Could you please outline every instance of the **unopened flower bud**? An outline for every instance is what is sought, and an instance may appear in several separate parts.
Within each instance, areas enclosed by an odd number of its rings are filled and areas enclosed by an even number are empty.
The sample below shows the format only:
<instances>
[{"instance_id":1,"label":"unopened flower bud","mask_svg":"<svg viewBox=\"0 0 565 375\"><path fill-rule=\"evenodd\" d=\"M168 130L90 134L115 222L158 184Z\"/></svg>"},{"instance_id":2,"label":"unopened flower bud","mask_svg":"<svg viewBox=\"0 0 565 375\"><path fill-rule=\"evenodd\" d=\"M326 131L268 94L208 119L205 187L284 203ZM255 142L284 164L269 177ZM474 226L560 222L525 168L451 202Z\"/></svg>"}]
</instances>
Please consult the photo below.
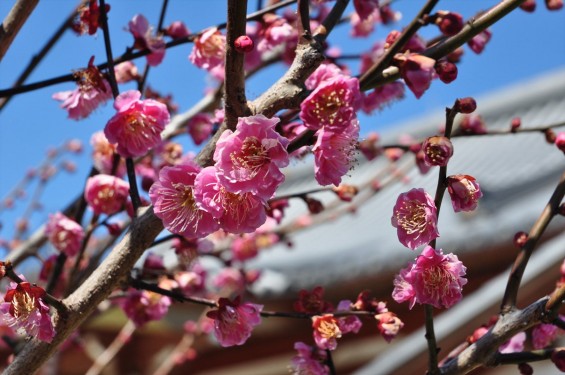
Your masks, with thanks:
<instances>
[{"instance_id":1,"label":"unopened flower bud","mask_svg":"<svg viewBox=\"0 0 565 375\"><path fill-rule=\"evenodd\" d=\"M310 197L306 197L304 198L303 198L308 207L309 211L313 214L317 214L323 211L324 207L322 203L318 200Z\"/></svg>"},{"instance_id":2,"label":"unopened flower bud","mask_svg":"<svg viewBox=\"0 0 565 375\"><path fill-rule=\"evenodd\" d=\"M555 365L561 372L565 372L565 350L557 350L553 352L551 356L551 360Z\"/></svg>"},{"instance_id":3,"label":"unopened flower bud","mask_svg":"<svg viewBox=\"0 0 565 375\"><path fill-rule=\"evenodd\" d=\"M522 248L526 243L528 239L528 234L522 231L518 232L517 232L514 237L514 245L519 248Z\"/></svg>"},{"instance_id":4,"label":"unopened flower bud","mask_svg":"<svg viewBox=\"0 0 565 375\"><path fill-rule=\"evenodd\" d=\"M424 159L425 163L431 166L446 166L449 160L453 154L453 146L451 142L447 137L441 136L434 136L426 139L422 146L422 150L424 153Z\"/></svg>"},{"instance_id":5,"label":"unopened flower bud","mask_svg":"<svg viewBox=\"0 0 565 375\"><path fill-rule=\"evenodd\" d=\"M479 198L483 197L479 184L474 177L467 175L458 174L460 175L454 175L447 177L448 191L451 198L453 208L455 212L467 211L473 211L477 206Z\"/></svg>"},{"instance_id":6,"label":"unopened flower bud","mask_svg":"<svg viewBox=\"0 0 565 375\"><path fill-rule=\"evenodd\" d=\"M563 0L545 0L545 3L548 10L558 10L562 8L563 6Z\"/></svg>"},{"instance_id":7,"label":"unopened flower bud","mask_svg":"<svg viewBox=\"0 0 565 375\"><path fill-rule=\"evenodd\" d=\"M107 229L109 234L113 236L118 236L121 232L122 231L121 226L117 223L107 223L103 224L105 225Z\"/></svg>"},{"instance_id":8,"label":"unopened flower bud","mask_svg":"<svg viewBox=\"0 0 565 375\"><path fill-rule=\"evenodd\" d=\"M555 144L559 150L563 151L565 154L565 132L560 132L555 138Z\"/></svg>"},{"instance_id":9,"label":"unopened flower bud","mask_svg":"<svg viewBox=\"0 0 565 375\"><path fill-rule=\"evenodd\" d=\"M553 130L551 129L547 129L544 131L545 139L546 137L546 142L550 144L554 144L556 140L556 136Z\"/></svg>"},{"instance_id":10,"label":"unopened flower bud","mask_svg":"<svg viewBox=\"0 0 565 375\"><path fill-rule=\"evenodd\" d=\"M344 184L339 185L341 186L335 187L333 189L334 193L343 201L347 202L351 202L354 196L355 197L358 193L358 189L356 186Z\"/></svg>"},{"instance_id":11,"label":"unopened flower bud","mask_svg":"<svg viewBox=\"0 0 565 375\"><path fill-rule=\"evenodd\" d=\"M242 35L237 38L234 43L236 51L240 53L247 53L252 51L254 47L254 43L252 39L248 36L246 35Z\"/></svg>"},{"instance_id":12,"label":"unopened flower bud","mask_svg":"<svg viewBox=\"0 0 565 375\"><path fill-rule=\"evenodd\" d=\"M521 123L521 118L517 117L516 117L512 119L511 124L511 132L516 132L519 127L520 129Z\"/></svg>"},{"instance_id":13,"label":"unopened flower bud","mask_svg":"<svg viewBox=\"0 0 565 375\"><path fill-rule=\"evenodd\" d=\"M473 114L472 115L468 115L464 117L460 125L460 129L467 134L486 134L487 132L486 126L481 116Z\"/></svg>"},{"instance_id":14,"label":"unopened flower bud","mask_svg":"<svg viewBox=\"0 0 565 375\"><path fill-rule=\"evenodd\" d=\"M435 23L439 28L442 33L447 36L451 36L459 33L463 27L463 19L461 15L457 13L446 11L437 11L437 17Z\"/></svg>"},{"instance_id":15,"label":"unopened flower bud","mask_svg":"<svg viewBox=\"0 0 565 375\"><path fill-rule=\"evenodd\" d=\"M525 363L520 363L518 366L519 371L521 375L533 375L534 373L533 369L529 364Z\"/></svg>"},{"instance_id":16,"label":"unopened flower bud","mask_svg":"<svg viewBox=\"0 0 565 375\"><path fill-rule=\"evenodd\" d=\"M468 114L472 113L476 110L477 106L475 99L471 97L467 97L465 98L461 98L457 99L455 106L455 108L459 113Z\"/></svg>"},{"instance_id":17,"label":"unopened flower bud","mask_svg":"<svg viewBox=\"0 0 565 375\"><path fill-rule=\"evenodd\" d=\"M534 12L536 8L536 0L525 0L520 6L521 9L527 12Z\"/></svg>"},{"instance_id":18,"label":"unopened flower bud","mask_svg":"<svg viewBox=\"0 0 565 375\"><path fill-rule=\"evenodd\" d=\"M447 60L443 59L436 62L434 68L439 78L442 82L447 84L450 83L456 79L458 74L458 70L457 66L453 63Z\"/></svg>"}]
</instances>

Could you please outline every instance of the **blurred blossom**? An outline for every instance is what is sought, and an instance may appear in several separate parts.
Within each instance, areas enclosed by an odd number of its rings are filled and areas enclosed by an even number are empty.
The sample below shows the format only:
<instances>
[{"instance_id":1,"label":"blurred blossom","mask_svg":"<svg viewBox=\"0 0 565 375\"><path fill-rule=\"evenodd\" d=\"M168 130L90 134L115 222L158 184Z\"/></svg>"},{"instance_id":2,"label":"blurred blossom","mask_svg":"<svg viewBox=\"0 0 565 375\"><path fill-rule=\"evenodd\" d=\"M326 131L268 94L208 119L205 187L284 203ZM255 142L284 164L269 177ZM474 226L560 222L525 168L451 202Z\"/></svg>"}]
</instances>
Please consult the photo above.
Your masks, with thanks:
<instances>
[{"instance_id":1,"label":"blurred blossom","mask_svg":"<svg viewBox=\"0 0 565 375\"><path fill-rule=\"evenodd\" d=\"M156 66L161 63L165 55L166 48L165 43L162 37L153 35L153 29L149 24L147 19L142 14L137 14L128 22L128 27L134 38L134 49L142 50L149 49L151 53L146 56L147 62L150 66Z\"/></svg>"},{"instance_id":2,"label":"blurred blossom","mask_svg":"<svg viewBox=\"0 0 565 375\"><path fill-rule=\"evenodd\" d=\"M81 225L59 212L55 213L50 216L45 228L45 233L51 243L56 249L70 257L76 255L80 250L85 234Z\"/></svg>"},{"instance_id":3,"label":"blurred blossom","mask_svg":"<svg viewBox=\"0 0 565 375\"><path fill-rule=\"evenodd\" d=\"M232 301L226 298L220 298L218 301L218 308L207 313L207 317L213 320L214 324L214 334L221 346L226 347L237 345L243 345L251 335L253 328L261 323L260 313L263 307L262 305L253 304L248 302L241 302L240 296Z\"/></svg>"},{"instance_id":4,"label":"blurred blossom","mask_svg":"<svg viewBox=\"0 0 565 375\"><path fill-rule=\"evenodd\" d=\"M93 210L95 214L101 214L112 215L124 209L126 201L129 196L129 183L117 177L110 175L101 174L88 178L86 184L84 196L86 201Z\"/></svg>"}]
</instances>

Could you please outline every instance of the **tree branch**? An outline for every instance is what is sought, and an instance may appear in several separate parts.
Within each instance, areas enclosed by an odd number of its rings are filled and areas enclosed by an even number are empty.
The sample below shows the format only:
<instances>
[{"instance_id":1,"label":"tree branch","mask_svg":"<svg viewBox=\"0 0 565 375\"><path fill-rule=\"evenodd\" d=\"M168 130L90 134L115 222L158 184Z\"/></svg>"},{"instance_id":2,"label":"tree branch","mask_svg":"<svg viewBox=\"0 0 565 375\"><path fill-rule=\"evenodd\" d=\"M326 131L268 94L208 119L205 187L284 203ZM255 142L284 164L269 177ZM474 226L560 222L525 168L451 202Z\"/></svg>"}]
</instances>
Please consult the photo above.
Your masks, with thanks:
<instances>
[{"instance_id":1,"label":"tree branch","mask_svg":"<svg viewBox=\"0 0 565 375\"><path fill-rule=\"evenodd\" d=\"M0 62L11 45L17 34L40 0L17 0L17 1L12 8L0 27Z\"/></svg>"}]
</instances>

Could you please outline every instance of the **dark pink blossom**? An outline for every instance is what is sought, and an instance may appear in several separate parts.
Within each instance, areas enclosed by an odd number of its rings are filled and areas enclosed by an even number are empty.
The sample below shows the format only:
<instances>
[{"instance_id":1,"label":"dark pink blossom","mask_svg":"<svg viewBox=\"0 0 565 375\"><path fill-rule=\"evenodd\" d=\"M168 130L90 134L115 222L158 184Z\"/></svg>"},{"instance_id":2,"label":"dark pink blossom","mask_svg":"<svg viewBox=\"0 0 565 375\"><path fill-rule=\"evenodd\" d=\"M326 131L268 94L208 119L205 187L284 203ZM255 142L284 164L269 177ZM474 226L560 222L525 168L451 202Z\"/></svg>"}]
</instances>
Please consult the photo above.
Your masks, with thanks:
<instances>
[{"instance_id":1,"label":"dark pink blossom","mask_svg":"<svg viewBox=\"0 0 565 375\"><path fill-rule=\"evenodd\" d=\"M358 317L354 316L336 317L332 314L325 314L321 316L312 316L312 322L313 334L316 344L320 349L335 350L337 346L337 339L341 338L343 334L351 332L357 333L361 327L361 323Z\"/></svg>"},{"instance_id":2,"label":"dark pink blossom","mask_svg":"<svg viewBox=\"0 0 565 375\"><path fill-rule=\"evenodd\" d=\"M405 246L413 250L422 245L428 243L439 236L437 228L437 210L433 199L422 189L413 189L405 193L400 194L393 209L393 215L391 219L392 224L397 230L397 234L400 242Z\"/></svg>"},{"instance_id":3,"label":"dark pink blossom","mask_svg":"<svg viewBox=\"0 0 565 375\"><path fill-rule=\"evenodd\" d=\"M212 281L212 285L223 295L240 294L245 291L246 282L245 275L238 269L231 267L225 267L220 270L214 277Z\"/></svg>"},{"instance_id":4,"label":"dark pink blossom","mask_svg":"<svg viewBox=\"0 0 565 375\"><path fill-rule=\"evenodd\" d=\"M97 31L100 26L100 18L101 14L99 5L97 0L90 0L87 6L86 2L81 4L81 5L77 10L76 15L71 24L71 29L79 35L83 35L88 33L90 35L94 35ZM105 4L105 13L108 13L110 10L110 5Z\"/></svg>"},{"instance_id":5,"label":"dark pink blossom","mask_svg":"<svg viewBox=\"0 0 565 375\"><path fill-rule=\"evenodd\" d=\"M357 12L353 13L350 18L351 29L350 32L350 36L354 38L360 38L369 36L374 30L376 25L381 21L379 9L375 9L367 14L363 14L364 18Z\"/></svg>"},{"instance_id":6,"label":"dark pink blossom","mask_svg":"<svg viewBox=\"0 0 565 375\"><path fill-rule=\"evenodd\" d=\"M49 312L49 308L44 302L45 290L26 281L17 284L12 282L4 297L4 302L0 304L0 308L1 318L4 323L18 332L46 342L51 342L55 334L54 329Z\"/></svg>"},{"instance_id":7,"label":"dark pink blossom","mask_svg":"<svg viewBox=\"0 0 565 375\"><path fill-rule=\"evenodd\" d=\"M485 29L471 39L467 42L472 51L478 54L482 53L482 52L487 44L491 38L492 34L490 30L489 29Z\"/></svg>"},{"instance_id":8,"label":"dark pink blossom","mask_svg":"<svg viewBox=\"0 0 565 375\"><path fill-rule=\"evenodd\" d=\"M424 161L427 165L432 166L447 166L449 160L453 154L453 146L451 142L447 137L441 136L432 136L434 137L429 137L422 143L421 150L424 155Z\"/></svg>"},{"instance_id":9,"label":"dark pink blossom","mask_svg":"<svg viewBox=\"0 0 565 375\"><path fill-rule=\"evenodd\" d=\"M226 347L244 344L251 335L252 329L261 322L260 312L264 306L241 301L239 296L236 299L232 301L226 298L220 298L218 301L218 308L207 313L207 317L214 320L214 334L220 345Z\"/></svg>"},{"instance_id":10,"label":"dark pink blossom","mask_svg":"<svg viewBox=\"0 0 565 375\"><path fill-rule=\"evenodd\" d=\"M376 88L367 94L363 93L363 96L361 108L365 113L370 114L375 110L381 110L392 103L404 98L405 86L400 82L393 82L391 83L385 84Z\"/></svg>"},{"instance_id":11,"label":"dark pink blossom","mask_svg":"<svg viewBox=\"0 0 565 375\"><path fill-rule=\"evenodd\" d=\"M263 16L263 26L259 32L261 38L256 46L259 52L264 53L273 50L273 49L290 42L296 42L298 35L296 29L291 25L287 19L272 13L270 13Z\"/></svg>"},{"instance_id":12,"label":"dark pink blossom","mask_svg":"<svg viewBox=\"0 0 565 375\"><path fill-rule=\"evenodd\" d=\"M51 215L50 216L45 228L45 233L51 243L56 249L70 257L76 255L79 251L85 235L84 231L81 225L59 212L56 213Z\"/></svg>"},{"instance_id":13,"label":"dark pink blossom","mask_svg":"<svg viewBox=\"0 0 565 375\"><path fill-rule=\"evenodd\" d=\"M419 54L413 53L405 55L397 55L396 59L400 62L400 74L409 88L414 94L419 99L429 87L434 76L434 72L435 60Z\"/></svg>"},{"instance_id":14,"label":"dark pink blossom","mask_svg":"<svg viewBox=\"0 0 565 375\"><path fill-rule=\"evenodd\" d=\"M324 351L316 347L309 346L302 342L295 342L294 347L298 354L292 358L291 367L292 374L297 375L327 375L330 373L328 368L325 364L327 355Z\"/></svg>"},{"instance_id":15,"label":"dark pink blossom","mask_svg":"<svg viewBox=\"0 0 565 375\"><path fill-rule=\"evenodd\" d=\"M460 32L463 27L464 22L462 17L459 13L447 11L440 10L436 14L435 24L438 26L443 35L448 36L452 36Z\"/></svg>"},{"instance_id":16,"label":"dark pink blossom","mask_svg":"<svg viewBox=\"0 0 565 375\"><path fill-rule=\"evenodd\" d=\"M379 8L379 1L377 0L353 0L353 4L357 13L362 20L364 20L371 16L371 13Z\"/></svg>"},{"instance_id":17,"label":"dark pink blossom","mask_svg":"<svg viewBox=\"0 0 565 375\"><path fill-rule=\"evenodd\" d=\"M195 182L194 197L199 207L203 210L209 213L219 222L221 228L228 232L237 234L254 232L259 227L266 221L266 208L263 200L253 192L232 193L219 181L215 167L207 167L202 170L196 178Z\"/></svg>"},{"instance_id":18,"label":"dark pink blossom","mask_svg":"<svg viewBox=\"0 0 565 375\"><path fill-rule=\"evenodd\" d=\"M154 209L155 215L161 219L166 229L173 233L179 234L191 238L201 238L217 230L218 228L218 223L209 213L200 209L195 201L193 192L195 179L200 169L195 164L188 163L162 168L159 174L159 179L150 187L149 194Z\"/></svg>"},{"instance_id":19,"label":"dark pink blossom","mask_svg":"<svg viewBox=\"0 0 565 375\"><path fill-rule=\"evenodd\" d=\"M305 126L312 130L317 130L324 126L328 130L340 130L346 127L356 119L356 111L359 107L361 98L359 88L359 82L357 78L348 77L343 75L336 75L333 79L323 82L318 86L314 90L301 104L301 108L300 117L303 121Z\"/></svg>"},{"instance_id":20,"label":"dark pink blossom","mask_svg":"<svg viewBox=\"0 0 565 375\"><path fill-rule=\"evenodd\" d=\"M467 279L464 278L466 269L462 262L458 260L457 256L453 254L444 255L441 249L435 249L430 246L426 246L419 257L417 257L415 262L409 264L407 268L401 270L394 280L394 288L392 296L398 303L409 301L409 307L412 308L416 301L421 304L428 304L438 308L449 308L459 301L462 297L462 287L467 283Z\"/></svg>"},{"instance_id":21,"label":"dark pink blossom","mask_svg":"<svg viewBox=\"0 0 565 375\"><path fill-rule=\"evenodd\" d=\"M137 327L139 327L152 320L159 320L166 315L172 302L170 298L150 291L129 289L126 297L118 300L117 303L123 310L127 317L133 321Z\"/></svg>"},{"instance_id":22,"label":"dark pink blossom","mask_svg":"<svg viewBox=\"0 0 565 375\"><path fill-rule=\"evenodd\" d=\"M483 196L478 183L474 177L467 175L455 175L447 177L448 187L448 191L450 195L453 207L455 212L466 211L473 211L477 206L479 198Z\"/></svg>"},{"instance_id":23,"label":"dark pink blossom","mask_svg":"<svg viewBox=\"0 0 565 375\"><path fill-rule=\"evenodd\" d=\"M192 117L187 124L188 132L194 141L195 145L199 145L209 138L213 130L214 126L213 118L210 114L206 113L199 113Z\"/></svg>"},{"instance_id":24,"label":"dark pink blossom","mask_svg":"<svg viewBox=\"0 0 565 375\"><path fill-rule=\"evenodd\" d=\"M189 56L189 60L195 65L210 72L215 68L219 67L223 69L226 47L226 40L224 35L217 28L210 28L205 31L194 41L194 45L191 53Z\"/></svg>"},{"instance_id":25,"label":"dark pink blossom","mask_svg":"<svg viewBox=\"0 0 565 375\"><path fill-rule=\"evenodd\" d=\"M228 191L234 193L251 193L264 200L270 199L274 194L277 188L284 180L284 176L280 169L287 166L289 162L289 158L286 148L289 141L280 135L273 129L279 121L278 117L270 119L262 115L256 115L248 117L239 117L235 132L228 130L224 131L218 140L214 154L214 161L216 161L216 174L221 184Z\"/></svg>"},{"instance_id":26,"label":"dark pink blossom","mask_svg":"<svg viewBox=\"0 0 565 375\"><path fill-rule=\"evenodd\" d=\"M244 35L242 35L237 38L234 42L235 49L240 53L247 53L252 52L254 48L254 43L250 36Z\"/></svg>"},{"instance_id":27,"label":"dark pink blossom","mask_svg":"<svg viewBox=\"0 0 565 375\"><path fill-rule=\"evenodd\" d=\"M93 63L94 56L90 60L87 68L76 72L73 75L76 82L77 86L74 90L70 91L59 92L52 95L52 98L62 102L60 107L66 109L68 113L68 117L75 120L79 120L87 117L100 105L106 102L112 98L112 91L108 82Z\"/></svg>"},{"instance_id":28,"label":"dark pink blossom","mask_svg":"<svg viewBox=\"0 0 565 375\"><path fill-rule=\"evenodd\" d=\"M314 90L318 87L324 82L329 81L334 78L340 75L345 75L341 68L336 65L332 63L324 62L305 80L305 85L308 90Z\"/></svg>"},{"instance_id":29,"label":"dark pink blossom","mask_svg":"<svg viewBox=\"0 0 565 375\"><path fill-rule=\"evenodd\" d=\"M173 39L180 39L188 37L190 34L190 32L186 25L181 21L174 21L167 27L165 31L165 35L169 36Z\"/></svg>"},{"instance_id":30,"label":"dark pink blossom","mask_svg":"<svg viewBox=\"0 0 565 375\"><path fill-rule=\"evenodd\" d=\"M518 353L524 351L524 343L526 339L526 335L525 332L520 332L515 335L512 338L502 345L498 349L500 353Z\"/></svg>"},{"instance_id":31,"label":"dark pink blossom","mask_svg":"<svg viewBox=\"0 0 565 375\"><path fill-rule=\"evenodd\" d=\"M535 349L543 349L551 345L555 341L558 336L564 332L558 328L558 327L552 324L539 324L532 329L532 344Z\"/></svg>"},{"instance_id":32,"label":"dark pink blossom","mask_svg":"<svg viewBox=\"0 0 565 375\"><path fill-rule=\"evenodd\" d=\"M129 183L117 177L110 175L100 174L89 178L86 183L84 196L86 201L93 210L95 214L103 214L112 215L122 210L125 206L125 204L129 195Z\"/></svg>"},{"instance_id":33,"label":"dark pink blossom","mask_svg":"<svg viewBox=\"0 0 565 375\"><path fill-rule=\"evenodd\" d=\"M117 144L117 152L124 157L132 157L141 156L161 142L160 135L165 126L170 120L170 116L168 111L166 105L152 99L140 100L141 96L140 91L132 90L121 94L115 99L114 106L117 112L108 122L104 130L105 135L110 143Z\"/></svg>"},{"instance_id":34,"label":"dark pink blossom","mask_svg":"<svg viewBox=\"0 0 565 375\"><path fill-rule=\"evenodd\" d=\"M149 24L147 19L142 14L136 14L128 24L128 27L134 38L134 48L142 50L144 49L148 49L152 52L146 56L147 62L150 66L156 66L160 64L164 57L166 49L165 43L162 37L153 35L153 29Z\"/></svg>"},{"instance_id":35,"label":"dark pink blossom","mask_svg":"<svg viewBox=\"0 0 565 375\"><path fill-rule=\"evenodd\" d=\"M358 119L353 119L349 125L341 130L328 130L324 127L318 131L317 140L312 150L315 158L315 177L319 184L324 185L328 185L333 184L337 186L341 183L341 179L349 170L355 158L355 154L358 142L359 130Z\"/></svg>"},{"instance_id":36,"label":"dark pink blossom","mask_svg":"<svg viewBox=\"0 0 565 375\"><path fill-rule=\"evenodd\" d=\"M464 117L461 122L460 127L461 131L468 134L487 134L487 129L484 121L480 115L472 114Z\"/></svg>"},{"instance_id":37,"label":"dark pink blossom","mask_svg":"<svg viewBox=\"0 0 565 375\"><path fill-rule=\"evenodd\" d=\"M300 290L298 294L298 300L294 301L293 307L295 311L303 313L312 313L317 314L330 312L334 310L333 305L329 302L324 300L323 296L324 290L322 286L316 286L311 292L304 290Z\"/></svg>"},{"instance_id":38,"label":"dark pink blossom","mask_svg":"<svg viewBox=\"0 0 565 375\"><path fill-rule=\"evenodd\" d=\"M555 140L555 144L559 150L565 153L565 132L559 132L556 137Z\"/></svg>"}]
</instances>

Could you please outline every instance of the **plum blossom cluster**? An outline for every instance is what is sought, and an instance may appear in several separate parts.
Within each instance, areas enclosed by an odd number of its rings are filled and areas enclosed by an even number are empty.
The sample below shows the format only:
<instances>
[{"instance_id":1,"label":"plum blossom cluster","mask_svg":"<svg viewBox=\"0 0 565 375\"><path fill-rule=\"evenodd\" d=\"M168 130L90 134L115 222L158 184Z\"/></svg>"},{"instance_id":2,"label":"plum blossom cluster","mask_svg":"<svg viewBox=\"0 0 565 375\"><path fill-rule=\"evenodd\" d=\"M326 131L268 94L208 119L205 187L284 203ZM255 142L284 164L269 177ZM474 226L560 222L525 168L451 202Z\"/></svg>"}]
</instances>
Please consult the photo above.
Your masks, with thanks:
<instances>
[{"instance_id":1,"label":"plum blossom cluster","mask_svg":"<svg viewBox=\"0 0 565 375\"><path fill-rule=\"evenodd\" d=\"M432 305L437 308L449 308L459 301L462 297L462 287L467 283L467 279L465 278L466 268L456 255L451 254L444 255L442 249L435 249L430 246L426 246L414 262L410 263L407 268L402 269L396 277L394 281L394 288L392 296L398 303L409 302L410 310L416 303Z\"/></svg>"},{"instance_id":2,"label":"plum blossom cluster","mask_svg":"<svg viewBox=\"0 0 565 375\"><path fill-rule=\"evenodd\" d=\"M280 121L276 118L269 119L262 115L239 118L235 131L227 130L219 137L214 155L215 166L202 169L194 164L186 163L161 169L157 182L151 186L149 193L156 215L162 219L165 226L169 231L191 238L203 237L221 228L227 232L236 234L253 232L266 221L266 202L274 195L277 188L285 180L281 169L289 164L289 157L286 148L289 141L274 130L275 125Z\"/></svg>"},{"instance_id":3,"label":"plum blossom cluster","mask_svg":"<svg viewBox=\"0 0 565 375\"><path fill-rule=\"evenodd\" d=\"M128 24L129 31L130 31L134 38L134 44L133 48L141 50L148 49L151 51L147 56L147 63L151 66L156 66L161 63L165 55L165 43L162 37L153 35L153 29L149 24L148 20L142 14L136 14Z\"/></svg>"},{"instance_id":4,"label":"plum blossom cluster","mask_svg":"<svg viewBox=\"0 0 565 375\"><path fill-rule=\"evenodd\" d=\"M4 302L0 304L1 318L5 324L12 328L18 333L27 335L45 342L51 342L55 334L51 319L49 307L44 303L43 298L46 293L42 288L31 284L25 280L17 284L12 281L4 297Z\"/></svg>"},{"instance_id":5,"label":"plum blossom cluster","mask_svg":"<svg viewBox=\"0 0 565 375\"><path fill-rule=\"evenodd\" d=\"M307 87L315 87L312 92L301 104L300 117L307 128L316 132L317 140L312 149L315 159L315 179L322 185L339 185L342 177L349 171L357 147L359 132L359 122L357 118L356 111L360 108L361 98L358 79L345 76L337 67L327 64L323 64L313 73L313 77L306 83Z\"/></svg>"}]
</instances>

